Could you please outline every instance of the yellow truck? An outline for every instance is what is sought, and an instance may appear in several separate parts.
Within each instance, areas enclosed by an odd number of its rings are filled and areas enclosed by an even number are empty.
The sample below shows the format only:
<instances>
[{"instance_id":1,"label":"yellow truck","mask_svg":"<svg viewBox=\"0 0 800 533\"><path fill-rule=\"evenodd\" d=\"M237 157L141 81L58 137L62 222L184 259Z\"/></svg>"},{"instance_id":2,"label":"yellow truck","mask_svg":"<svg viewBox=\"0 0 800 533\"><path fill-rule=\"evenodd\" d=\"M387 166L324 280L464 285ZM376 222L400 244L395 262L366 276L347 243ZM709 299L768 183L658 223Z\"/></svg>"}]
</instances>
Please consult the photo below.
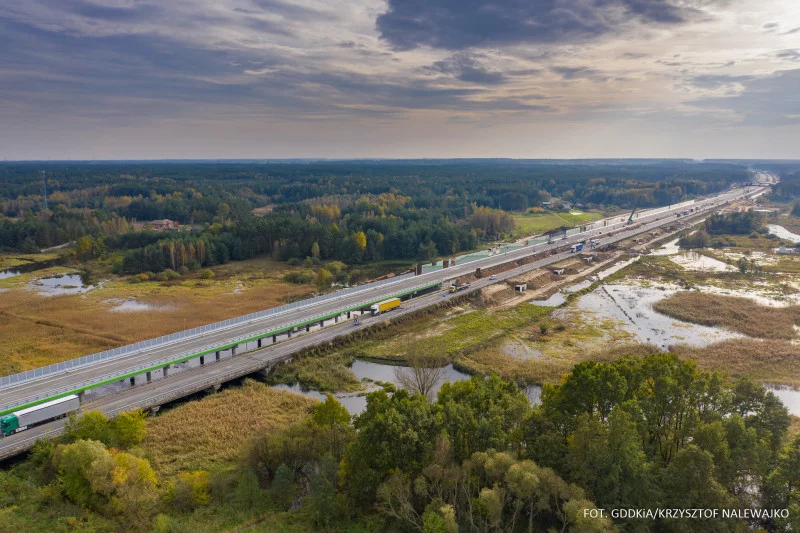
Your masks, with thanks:
<instances>
[{"instance_id":1,"label":"yellow truck","mask_svg":"<svg viewBox=\"0 0 800 533\"><path fill-rule=\"evenodd\" d=\"M393 298L388 300L374 304L370 308L372 316L377 316L384 312L391 310L400 306L402 301L398 298Z\"/></svg>"}]
</instances>

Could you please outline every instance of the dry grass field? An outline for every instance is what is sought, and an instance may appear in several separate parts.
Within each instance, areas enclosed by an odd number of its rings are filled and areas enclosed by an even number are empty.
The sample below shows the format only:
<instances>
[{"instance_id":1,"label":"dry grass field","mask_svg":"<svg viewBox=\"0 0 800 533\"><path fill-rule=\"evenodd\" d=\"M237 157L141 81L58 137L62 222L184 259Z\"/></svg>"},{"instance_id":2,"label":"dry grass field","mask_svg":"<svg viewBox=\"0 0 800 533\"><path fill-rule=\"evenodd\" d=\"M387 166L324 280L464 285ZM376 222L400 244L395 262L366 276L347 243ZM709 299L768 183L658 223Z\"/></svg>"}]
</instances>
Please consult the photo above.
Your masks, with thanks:
<instances>
[{"instance_id":1,"label":"dry grass field","mask_svg":"<svg viewBox=\"0 0 800 533\"><path fill-rule=\"evenodd\" d=\"M678 346L674 350L680 357L696 360L702 369L726 372L731 378L749 377L755 381L783 385L800 386L800 345L783 340L733 339L713 344L704 348Z\"/></svg>"},{"instance_id":2,"label":"dry grass field","mask_svg":"<svg viewBox=\"0 0 800 533\"><path fill-rule=\"evenodd\" d=\"M131 283L121 278L93 281L98 287L86 293L46 297L30 287L31 282L37 278L64 273L76 273L72 268L55 267L0 280L0 374L6 374L21 371L197 326L281 305L287 301L307 297L315 291L312 286L286 283L281 279L288 269L285 265L262 259L229 264L215 268L215 279L202 281L195 275L168 282ZM133 302L142 310L120 312L113 309L124 302Z\"/></svg>"},{"instance_id":3,"label":"dry grass field","mask_svg":"<svg viewBox=\"0 0 800 533\"><path fill-rule=\"evenodd\" d=\"M753 300L745 298L717 295L693 291L681 291L656 303L653 307L656 311L677 319L707 326L724 328L757 338L790 340L796 338L797 332L794 326L800 323L800 306L774 307L760 305Z\"/></svg>"},{"instance_id":4,"label":"dry grass field","mask_svg":"<svg viewBox=\"0 0 800 533\"><path fill-rule=\"evenodd\" d=\"M243 386L227 389L198 401L188 402L151 419L147 422L147 435L142 445L144 450L160 477L170 477L187 470L217 470L227 467L239 460L244 449L253 435L262 431L277 431L305 418L316 400L291 392L276 390L254 380L246 380Z\"/></svg>"}]
</instances>

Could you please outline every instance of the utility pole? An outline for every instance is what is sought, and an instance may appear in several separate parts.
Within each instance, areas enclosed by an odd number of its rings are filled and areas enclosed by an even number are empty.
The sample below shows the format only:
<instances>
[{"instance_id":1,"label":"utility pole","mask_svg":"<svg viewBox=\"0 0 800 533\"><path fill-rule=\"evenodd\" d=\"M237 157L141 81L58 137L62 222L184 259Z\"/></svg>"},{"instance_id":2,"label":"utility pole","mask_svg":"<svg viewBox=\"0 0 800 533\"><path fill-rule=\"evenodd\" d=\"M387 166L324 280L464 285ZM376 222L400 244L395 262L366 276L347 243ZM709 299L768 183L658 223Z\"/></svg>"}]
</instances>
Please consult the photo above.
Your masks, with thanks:
<instances>
[{"instance_id":1,"label":"utility pole","mask_svg":"<svg viewBox=\"0 0 800 533\"><path fill-rule=\"evenodd\" d=\"M46 182L45 171L43 170L41 171L43 187L44 207L47 211L48 207L47 193Z\"/></svg>"}]
</instances>

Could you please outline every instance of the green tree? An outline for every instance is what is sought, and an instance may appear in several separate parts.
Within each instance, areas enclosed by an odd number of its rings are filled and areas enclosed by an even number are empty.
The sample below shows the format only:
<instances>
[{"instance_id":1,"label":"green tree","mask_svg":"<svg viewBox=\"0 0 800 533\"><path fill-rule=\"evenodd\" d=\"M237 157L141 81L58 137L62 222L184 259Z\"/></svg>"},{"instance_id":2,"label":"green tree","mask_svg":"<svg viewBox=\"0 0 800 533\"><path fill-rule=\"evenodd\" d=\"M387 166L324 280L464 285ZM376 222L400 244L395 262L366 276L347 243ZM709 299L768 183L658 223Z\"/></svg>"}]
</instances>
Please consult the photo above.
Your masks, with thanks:
<instances>
[{"instance_id":1,"label":"green tree","mask_svg":"<svg viewBox=\"0 0 800 533\"><path fill-rule=\"evenodd\" d=\"M146 435L146 424L144 411L139 410L135 410L122 413L112 420L111 425L111 429L115 446L122 448L129 448L141 443Z\"/></svg>"},{"instance_id":2,"label":"green tree","mask_svg":"<svg viewBox=\"0 0 800 533\"><path fill-rule=\"evenodd\" d=\"M113 445L114 433L108 419L104 414L98 411L89 411L80 416L74 414L70 415L69 419L64 428L64 437L66 441L73 442L80 440L89 440L98 441L107 446Z\"/></svg>"},{"instance_id":3,"label":"green tree","mask_svg":"<svg viewBox=\"0 0 800 533\"><path fill-rule=\"evenodd\" d=\"M276 471L271 484L270 490L273 500L284 509L288 509L294 501L298 488L292 471L286 464L281 464Z\"/></svg>"}]
</instances>

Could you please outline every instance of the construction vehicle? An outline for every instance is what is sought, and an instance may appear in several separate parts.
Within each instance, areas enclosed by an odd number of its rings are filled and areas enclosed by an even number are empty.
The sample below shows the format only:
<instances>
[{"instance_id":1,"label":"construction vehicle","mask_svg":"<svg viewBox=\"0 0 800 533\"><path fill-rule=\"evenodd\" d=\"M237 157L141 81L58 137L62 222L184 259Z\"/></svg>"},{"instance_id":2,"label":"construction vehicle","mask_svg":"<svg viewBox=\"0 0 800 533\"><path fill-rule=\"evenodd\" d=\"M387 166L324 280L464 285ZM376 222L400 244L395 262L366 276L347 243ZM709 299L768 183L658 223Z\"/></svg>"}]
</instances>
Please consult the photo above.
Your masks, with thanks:
<instances>
[{"instance_id":1,"label":"construction vehicle","mask_svg":"<svg viewBox=\"0 0 800 533\"><path fill-rule=\"evenodd\" d=\"M465 283L459 284L455 282L450 285L449 290L450 293L455 293L463 290L469 287L470 285L469 283Z\"/></svg>"},{"instance_id":2,"label":"construction vehicle","mask_svg":"<svg viewBox=\"0 0 800 533\"><path fill-rule=\"evenodd\" d=\"M637 203L632 211L625 224L625 225L629 225L628 226L633 224L633 218L637 210L639 205L639 201L637 201Z\"/></svg>"},{"instance_id":3,"label":"construction vehicle","mask_svg":"<svg viewBox=\"0 0 800 533\"><path fill-rule=\"evenodd\" d=\"M376 316L400 306L401 302L400 298L393 298L372 305L370 309L372 316Z\"/></svg>"}]
</instances>

